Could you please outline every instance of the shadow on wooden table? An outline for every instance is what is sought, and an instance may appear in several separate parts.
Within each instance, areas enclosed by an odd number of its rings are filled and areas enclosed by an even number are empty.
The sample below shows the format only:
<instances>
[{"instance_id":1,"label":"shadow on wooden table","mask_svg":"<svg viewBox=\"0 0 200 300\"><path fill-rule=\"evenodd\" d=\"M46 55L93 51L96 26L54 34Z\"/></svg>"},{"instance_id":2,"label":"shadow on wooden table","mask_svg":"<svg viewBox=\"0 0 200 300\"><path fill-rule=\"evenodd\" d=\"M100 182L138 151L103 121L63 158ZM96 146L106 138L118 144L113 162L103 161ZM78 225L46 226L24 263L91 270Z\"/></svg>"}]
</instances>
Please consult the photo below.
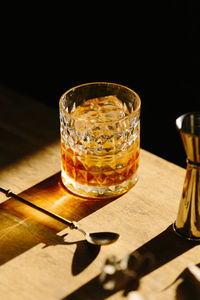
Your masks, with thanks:
<instances>
[{"instance_id":1,"label":"shadow on wooden table","mask_svg":"<svg viewBox=\"0 0 200 300\"><path fill-rule=\"evenodd\" d=\"M5 263L40 243L44 244L43 247L60 244L68 245L76 243L77 247L72 262L72 274L77 275L93 261L100 251L100 246L90 245L80 237L80 241L65 242L66 232L63 236L56 234L67 227L63 224L24 204L13 198L11 198L1 204L0 205L0 265ZM70 220L78 221L99 209L113 200L88 200L74 195L68 192L62 185L60 181L60 172L20 194L20 196L44 208ZM80 256L82 262L80 265ZM76 261L79 257L79 262Z\"/></svg>"},{"instance_id":2,"label":"shadow on wooden table","mask_svg":"<svg viewBox=\"0 0 200 300\"><path fill-rule=\"evenodd\" d=\"M143 272L142 276L144 276L156 269L157 269L172 260L184 253L190 249L197 245L197 243L189 241L182 239L176 235L173 231L172 226L169 226L168 228L143 245L139 248L133 251L134 254L136 252L142 255L145 254L150 253L154 256L155 262L152 266L150 270ZM61 300L70 300L87 299L87 300L91 299L100 300L105 299L118 291L118 290L111 291L107 291L103 289L99 281L99 275L94 278L90 281L85 284L71 294ZM180 297L176 299L181 299Z\"/></svg>"}]
</instances>

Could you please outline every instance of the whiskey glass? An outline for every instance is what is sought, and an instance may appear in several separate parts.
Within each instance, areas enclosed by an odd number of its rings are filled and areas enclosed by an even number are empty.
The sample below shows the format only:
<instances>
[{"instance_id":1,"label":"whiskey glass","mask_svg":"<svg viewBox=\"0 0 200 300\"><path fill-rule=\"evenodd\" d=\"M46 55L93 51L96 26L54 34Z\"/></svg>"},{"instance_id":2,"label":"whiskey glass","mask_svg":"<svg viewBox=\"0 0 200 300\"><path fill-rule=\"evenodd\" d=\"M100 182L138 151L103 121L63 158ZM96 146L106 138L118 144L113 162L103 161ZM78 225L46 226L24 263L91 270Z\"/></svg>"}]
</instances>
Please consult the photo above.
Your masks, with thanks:
<instances>
[{"instance_id":1,"label":"whiskey glass","mask_svg":"<svg viewBox=\"0 0 200 300\"><path fill-rule=\"evenodd\" d=\"M70 89L61 96L59 104L60 108L61 157L61 178L64 185L68 190L83 197L96 198L110 198L115 197L124 193L134 186L138 179L137 171L139 164L140 140L140 112L141 102L139 96L132 90L127 87L115 83L99 82L95 82L77 86Z\"/></svg>"}]
</instances>

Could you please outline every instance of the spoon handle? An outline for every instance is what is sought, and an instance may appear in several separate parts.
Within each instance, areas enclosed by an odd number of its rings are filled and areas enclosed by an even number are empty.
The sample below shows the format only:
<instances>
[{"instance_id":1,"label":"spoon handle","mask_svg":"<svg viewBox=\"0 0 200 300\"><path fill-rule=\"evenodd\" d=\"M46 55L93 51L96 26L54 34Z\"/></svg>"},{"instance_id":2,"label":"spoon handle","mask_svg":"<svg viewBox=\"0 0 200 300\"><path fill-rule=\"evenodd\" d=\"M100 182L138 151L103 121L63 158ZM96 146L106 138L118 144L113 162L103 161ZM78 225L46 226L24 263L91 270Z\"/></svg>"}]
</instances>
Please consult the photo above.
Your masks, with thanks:
<instances>
[{"instance_id":1,"label":"spoon handle","mask_svg":"<svg viewBox=\"0 0 200 300\"><path fill-rule=\"evenodd\" d=\"M76 222L70 221L63 217L51 212L46 210L43 208L36 205L13 193L9 190L6 190L0 187L0 192L4 193L7 197L12 197L29 206L51 217L55 219L68 226L72 229L78 229L78 224L77 226Z\"/></svg>"}]
</instances>

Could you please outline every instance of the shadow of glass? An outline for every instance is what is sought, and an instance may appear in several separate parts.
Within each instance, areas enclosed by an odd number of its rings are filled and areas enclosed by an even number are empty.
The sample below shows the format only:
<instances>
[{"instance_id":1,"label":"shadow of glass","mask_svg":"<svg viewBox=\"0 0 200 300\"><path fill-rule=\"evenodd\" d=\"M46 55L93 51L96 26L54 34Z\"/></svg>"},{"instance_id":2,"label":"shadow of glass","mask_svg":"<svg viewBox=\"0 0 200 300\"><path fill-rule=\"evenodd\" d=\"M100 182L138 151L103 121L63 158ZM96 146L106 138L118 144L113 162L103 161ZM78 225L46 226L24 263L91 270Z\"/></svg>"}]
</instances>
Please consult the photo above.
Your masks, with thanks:
<instances>
[{"instance_id":1,"label":"shadow of glass","mask_svg":"<svg viewBox=\"0 0 200 300\"><path fill-rule=\"evenodd\" d=\"M54 230L45 228L46 227L34 221L26 218L19 217L15 215L10 212L5 210L0 206L0 265L5 263L35 246L40 243L44 244L46 246L61 244L65 244L63 237L56 235L56 232Z\"/></svg>"},{"instance_id":2,"label":"shadow of glass","mask_svg":"<svg viewBox=\"0 0 200 300\"><path fill-rule=\"evenodd\" d=\"M133 251L133 253L138 253L142 255L149 253L154 257L154 262L147 272L144 268L144 272L140 275L142 276L146 275L156 269L157 269L172 260L184 253L190 249L196 246L198 243L185 240L177 236L174 232L171 225L168 228L143 245L139 248ZM61 300L87 299L87 300L91 299L100 300L105 299L110 296L116 293L119 290L108 291L104 290L99 281L99 275L94 278L85 284L71 294Z\"/></svg>"},{"instance_id":3,"label":"shadow of glass","mask_svg":"<svg viewBox=\"0 0 200 300\"><path fill-rule=\"evenodd\" d=\"M13 198L9 198L8 200L0 204L0 265L5 263L40 243L44 243L44 247L57 245L60 244L69 245L74 243L77 245L72 264L72 274L76 275L83 271L97 256L100 250L100 246L90 245L84 240L74 242L66 241L65 238L66 234L62 235L57 235L58 232L66 228L66 226L58 221L24 204ZM97 200L85 199L71 194L63 187L60 181L60 173L58 173L20 194L20 196L39 206L70 220L78 221L83 218L99 209L113 200L114 199L104 200Z\"/></svg>"},{"instance_id":4,"label":"shadow of glass","mask_svg":"<svg viewBox=\"0 0 200 300\"><path fill-rule=\"evenodd\" d=\"M43 208L59 215L71 221L78 221L92 213L111 202L117 198L107 199L91 199L83 198L73 194L66 190L62 184L60 176L60 171L54 175L50 177L38 184L23 192L18 195L23 198ZM1 206L3 209L11 212L18 216L22 217L26 217L46 226L54 229L58 231L63 229L67 226L54 219L24 204L13 198L10 199L2 203Z\"/></svg>"}]
</instances>

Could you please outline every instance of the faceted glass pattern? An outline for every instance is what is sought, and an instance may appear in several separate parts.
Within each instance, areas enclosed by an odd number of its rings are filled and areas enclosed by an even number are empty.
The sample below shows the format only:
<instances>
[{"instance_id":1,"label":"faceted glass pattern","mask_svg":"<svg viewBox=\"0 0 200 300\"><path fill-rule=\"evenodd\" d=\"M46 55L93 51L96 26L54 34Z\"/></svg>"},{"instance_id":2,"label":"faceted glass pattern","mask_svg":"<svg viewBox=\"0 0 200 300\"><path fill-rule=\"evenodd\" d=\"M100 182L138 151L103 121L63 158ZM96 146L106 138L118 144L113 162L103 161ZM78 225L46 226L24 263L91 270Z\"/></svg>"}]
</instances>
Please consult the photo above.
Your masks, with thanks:
<instances>
[{"instance_id":1,"label":"faceted glass pattern","mask_svg":"<svg viewBox=\"0 0 200 300\"><path fill-rule=\"evenodd\" d=\"M65 186L74 193L84 196L95 198L103 197L104 198L116 196L123 193L132 187L136 183L137 179L136 173L139 163L140 135L140 111L137 99L138 95L134 94L135 101L123 101L116 96L105 93L99 97L86 99L82 96L81 102L77 93L76 101L70 102L64 95L61 99L60 104L61 142L62 166L62 180ZM134 92L128 89L130 94ZM116 87L120 86L112 84ZM98 85L94 88L98 89ZM126 89L124 86L120 88ZM90 94L94 95L94 92Z\"/></svg>"}]
</instances>

